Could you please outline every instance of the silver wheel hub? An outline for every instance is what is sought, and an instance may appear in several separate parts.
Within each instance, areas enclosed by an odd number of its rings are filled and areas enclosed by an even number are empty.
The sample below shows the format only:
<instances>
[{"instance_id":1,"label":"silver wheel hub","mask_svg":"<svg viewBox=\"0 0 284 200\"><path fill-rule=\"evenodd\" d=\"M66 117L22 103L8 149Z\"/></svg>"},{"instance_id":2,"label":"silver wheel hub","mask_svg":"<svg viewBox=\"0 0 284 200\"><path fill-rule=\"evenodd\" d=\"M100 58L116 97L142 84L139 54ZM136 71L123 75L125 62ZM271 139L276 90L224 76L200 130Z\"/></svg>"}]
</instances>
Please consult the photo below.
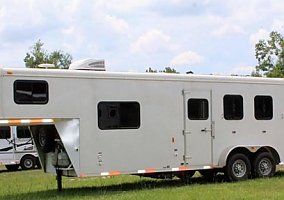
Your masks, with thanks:
<instances>
[{"instance_id":1,"label":"silver wheel hub","mask_svg":"<svg viewBox=\"0 0 284 200\"><path fill-rule=\"evenodd\" d=\"M246 173L247 169L246 164L243 160L239 159L235 161L232 167L232 171L234 176L239 178L243 177Z\"/></svg>"},{"instance_id":2,"label":"silver wheel hub","mask_svg":"<svg viewBox=\"0 0 284 200\"><path fill-rule=\"evenodd\" d=\"M259 167L258 165L259 171L261 174L261 175L266 176L270 174L272 170L272 164L270 160L266 158L262 159L259 163Z\"/></svg>"},{"instance_id":3,"label":"silver wheel hub","mask_svg":"<svg viewBox=\"0 0 284 200\"><path fill-rule=\"evenodd\" d=\"M30 159L26 159L24 162L25 167L30 168L32 165L33 164L31 160Z\"/></svg>"}]
</instances>

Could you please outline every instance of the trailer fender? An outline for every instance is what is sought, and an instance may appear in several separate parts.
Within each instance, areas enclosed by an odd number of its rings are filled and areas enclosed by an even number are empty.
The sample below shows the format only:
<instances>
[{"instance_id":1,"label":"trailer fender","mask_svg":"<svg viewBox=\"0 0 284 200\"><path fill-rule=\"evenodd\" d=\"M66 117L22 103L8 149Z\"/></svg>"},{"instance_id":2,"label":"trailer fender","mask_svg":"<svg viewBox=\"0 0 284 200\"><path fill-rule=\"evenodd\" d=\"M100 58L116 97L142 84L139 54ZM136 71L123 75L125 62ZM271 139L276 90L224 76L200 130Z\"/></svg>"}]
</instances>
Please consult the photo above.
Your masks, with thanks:
<instances>
[{"instance_id":1,"label":"trailer fender","mask_svg":"<svg viewBox=\"0 0 284 200\"><path fill-rule=\"evenodd\" d=\"M221 154L218 162L218 166L221 167L225 167L227 162L227 159L232 152L235 151L235 153L242 153L246 154L253 153L257 152L263 146L259 146L249 145L247 146L231 146L226 148Z\"/></svg>"}]
</instances>

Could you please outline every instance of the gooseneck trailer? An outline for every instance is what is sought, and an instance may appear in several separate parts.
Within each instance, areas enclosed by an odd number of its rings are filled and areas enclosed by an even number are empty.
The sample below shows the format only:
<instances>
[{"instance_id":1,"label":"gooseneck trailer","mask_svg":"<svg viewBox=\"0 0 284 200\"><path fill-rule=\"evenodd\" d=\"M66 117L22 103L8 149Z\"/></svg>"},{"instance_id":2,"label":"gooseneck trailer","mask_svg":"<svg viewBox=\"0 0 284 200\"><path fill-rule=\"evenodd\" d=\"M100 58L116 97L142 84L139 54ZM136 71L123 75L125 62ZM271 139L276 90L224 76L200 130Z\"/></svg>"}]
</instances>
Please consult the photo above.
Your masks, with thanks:
<instances>
[{"instance_id":1,"label":"gooseneck trailer","mask_svg":"<svg viewBox=\"0 0 284 200\"><path fill-rule=\"evenodd\" d=\"M29 125L39 156L44 172L57 173L58 189L61 190L61 176L75 176L79 177L96 176L114 176L124 174L131 174L156 178L170 178L176 176L187 180L196 170L208 177L212 177L219 172L225 173L227 178L232 181L244 180L250 177L270 177L274 175L277 165L283 164L284 154L283 136L284 112L284 79L278 79L239 77L231 77L208 75L195 75L140 73L125 73L97 71L41 69L1 69L0 86L1 90L0 107L0 126L21 125Z\"/></svg>"}]
</instances>

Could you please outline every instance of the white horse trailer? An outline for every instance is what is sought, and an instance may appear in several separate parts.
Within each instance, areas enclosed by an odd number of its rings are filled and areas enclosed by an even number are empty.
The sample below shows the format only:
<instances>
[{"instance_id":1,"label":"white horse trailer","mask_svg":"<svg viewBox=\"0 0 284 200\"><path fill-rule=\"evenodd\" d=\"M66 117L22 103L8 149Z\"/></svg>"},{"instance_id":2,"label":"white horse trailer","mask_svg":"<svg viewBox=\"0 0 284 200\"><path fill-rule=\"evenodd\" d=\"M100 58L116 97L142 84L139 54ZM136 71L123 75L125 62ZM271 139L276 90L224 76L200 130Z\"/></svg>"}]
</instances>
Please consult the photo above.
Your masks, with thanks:
<instances>
[{"instance_id":1,"label":"white horse trailer","mask_svg":"<svg viewBox=\"0 0 284 200\"><path fill-rule=\"evenodd\" d=\"M187 179L197 171L207 177L212 177L218 172L224 172L228 179L233 181L244 180L250 177L268 177L273 176L276 170L276 165L282 164L284 157L283 133L284 115L284 79L276 79L241 77L204 76L196 75L137 73L121 73L86 71L79 70L1 69L1 83L0 125L29 125L37 148L42 166L45 172L57 173L58 189L61 190L61 176L113 176L123 174L132 174L157 178L170 178L174 176Z\"/></svg>"},{"instance_id":2,"label":"white horse trailer","mask_svg":"<svg viewBox=\"0 0 284 200\"><path fill-rule=\"evenodd\" d=\"M36 166L40 166L39 164L37 151L34 145L32 140L30 131L28 126L1 126L0 129L0 164L5 165L7 169L12 171L17 170L20 165L22 169L32 169Z\"/></svg>"}]
</instances>

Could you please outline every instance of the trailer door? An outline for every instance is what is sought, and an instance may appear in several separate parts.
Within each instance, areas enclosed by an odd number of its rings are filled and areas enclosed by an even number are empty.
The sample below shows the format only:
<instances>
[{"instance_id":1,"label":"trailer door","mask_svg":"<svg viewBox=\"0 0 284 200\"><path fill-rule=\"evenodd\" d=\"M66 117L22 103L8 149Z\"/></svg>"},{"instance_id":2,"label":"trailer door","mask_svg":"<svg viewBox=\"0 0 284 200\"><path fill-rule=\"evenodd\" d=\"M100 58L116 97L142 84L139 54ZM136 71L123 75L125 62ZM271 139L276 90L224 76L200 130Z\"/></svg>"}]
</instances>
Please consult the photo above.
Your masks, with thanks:
<instances>
[{"instance_id":1,"label":"trailer door","mask_svg":"<svg viewBox=\"0 0 284 200\"><path fill-rule=\"evenodd\" d=\"M212 162L212 134L211 103L211 91L183 91L184 103L184 130L185 150L184 160L186 165L207 168Z\"/></svg>"}]
</instances>

